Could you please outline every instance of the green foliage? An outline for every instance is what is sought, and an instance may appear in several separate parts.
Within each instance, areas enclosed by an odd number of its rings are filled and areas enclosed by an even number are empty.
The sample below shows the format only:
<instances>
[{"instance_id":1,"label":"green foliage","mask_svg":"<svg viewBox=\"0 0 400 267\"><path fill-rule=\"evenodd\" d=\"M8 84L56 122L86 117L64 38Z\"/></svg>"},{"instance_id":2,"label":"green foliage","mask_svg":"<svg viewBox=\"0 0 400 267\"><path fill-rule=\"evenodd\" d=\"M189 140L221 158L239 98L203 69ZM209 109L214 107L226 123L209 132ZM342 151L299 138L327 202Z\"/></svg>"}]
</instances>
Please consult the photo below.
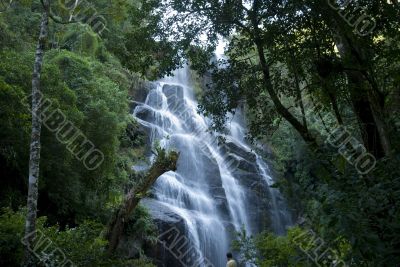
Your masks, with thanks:
<instances>
[{"instance_id":1,"label":"green foliage","mask_svg":"<svg viewBox=\"0 0 400 267\"><path fill-rule=\"evenodd\" d=\"M399 262L399 189L399 98L399 6L392 1L357 1L375 20L377 26L369 36L355 36L353 29L341 18L333 28L330 22L340 15L322 7L327 3L312 0L300 1L182 1L100 0L91 2L91 9L80 7L70 10L62 7L63 1L52 1L52 14L64 22L81 14L85 19L79 23L61 24L50 21L49 36L41 79L42 91L53 104L52 108L60 110L106 157L99 169L89 172L45 126L42 132L39 215L47 215L49 225L60 225L63 230L53 227L44 227L44 216L39 221L39 227L65 248L73 259L83 265L112 266L148 266L143 260L122 263L119 259L107 259L102 253L105 243L99 236L104 222L121 201L124 188L140 182L140 175L130 170L134 160L143 160L145 138L128 114L128 90L132 90L133 71L147 78L155 78L169 73L187 58L200 75L211 70L213 84L202 91L200 111L212 118L214 129L223 130L228 117L239 105L244 107L251 137L269 143L275 155L275 165L281 176L277 183L299 215L304 215L318 234L338 251L345 251L343 259L355 266L372 265L381 266ZM25 203L27 165L29 157L30 113L28 109L32 70L42 8L39 0L13 1L12 7L0 14L0 172L1 176L0 205L16 209ZM361 175L331 147L325 144L327 133L341 123L349 129L355 138L361 140L367 136L360 125L355 103L366 91L367 102L384 111L373 115L387 125L388 134L392 142L392 154L379 158L375 169L367 175ZM243 247L250 252L244 258L258 258L260 266L308 266L293 244L293 234L303 230L294 228L284 238L265 234L253 240L242 232ZM0 262L6 266L16 263L22 252L18 244L23 228L23 213L5 210L1 217L1 255L9 254L9 262ZM139 209L133 218L131 231L142 228L143 238L152 237L152 227L147 213ZM286 120L285 111L300 122L315 140L319 150L309 151L310 146L299 139L302 133ZM179 154L156 147L157 163L175 168ZM210 60L219 36L228 37L227 60ZM106 28L100 35L95 33L89 20L91 10L103 15L106 21ZM337 33L353 45L350 55L338 55ZM358 73L359 89L350 83L351 73ZM268 74L262 64L261 53L266 57ZM346 11L357 12L357 7L350 3ZM271 92L276 93L280 106L272 97ZM371 103L376 94L380 101ZM370 135L375 144L379 137Z\"/></svg>"},{"instance_id":2,"label":"green foliage","mask_svg":"<svg viewBox=\"0 0 400 267\"><path fill-rule=\"evenodd\" d=\"M43 228L44 232L47 237L54 242L55 245L62 249L68 259L80 266L98 266L103 264L108 261L107 256L104 251L107 244L107 241L101 238L101 233L104 228L102 224L92 221L85 221L77 227L73 228L67 228L61 232L57 227Z\"/></svg>"},{"instance_id":3,"label":"green foliage","mask_svg":"<svg viewBox=\"0 0 400 267\"><path fill-rule=\"evenodd\" d=\"M156 161L154 162L154 166L161 166L166 169L171 169L169 170L175 171L176 169L177 163L179 156L179 152L178 152L174 150L169 150L162 147L158 144L156 144L154 148L154 153L156 156Z\"/></svg>"},{"instance_id":4,"label":"green foliage","mask_svg":"<svg viewBox=\"0 0 400 267\"><path fill-rule=\"evenodd\" d=\"M126 236L128 240L131 240L129 245L133 247L142 257L145 257L145 253L143 249L142 244L147 244L151 246L156 245L157 241L158 234L157 227L153 221L149 213L145 207L139 204L135 209L133 213L130 217L124 229L124 236Z\"/></svg>"},{"instance_id":5,"label":"green foliage","mask_svg":"<svg viewBox=\"0 0 400 267\"><path fill-rule=\"evenodd\" d=\"M234 241L233 246L241 255L241 261L244 263L252 263L262 267L300 267L317 266L313 259L320 255L315 255L314 249L316 249L321 240L318 236L309 235L310 231L299 227L293 227L287 230L287 234L283 236L277 236L268 232L261 233L254 237L248 237L244 230L237 235L237 239ZM343 256L348 250L348 246L342 244L336 252L335 255L339 255L335 260L339 261L343 260ZM318 251L322 254L328 247L328 246L325 246Z\"/></svg>"},{"instance_id":6,"label":"green foliage","mask_svg":"<svg viewBox=\"0 0 400 267\"><path fill-rule=\"evenodd\" d=\"M132 177L132 161L143 157L144 143L134 136L127 143L126 129L131 122L128 106L128 89L132 90L131 85L131 74L121 66L119 60L108 51L104 43L87 25L77 24L60 25L51 22L49 47L45 55L41 82L43 95L52 102L51 111L58 109L105 155L105 160L97 170L89 171L68 151L66 146L58 141L55 134L42 127L41 172L39 202L40 214L48 216L49 222L63 225L80 223L87 218L101 218L106 221L113 202L123 194L122 190ZM24 194L29 152L30 124L30 111L25 106L29 105L29 98L35 45L38 32L31 29L38 28L41 8L38 0L30 3L15 3L12 9L0 15L0 31L7 41L2 43L0 70L0 91L1 97L0 122L2 126L0 146L1 173L6 177L2 181L0 203L15 208L25 204ZM64 44L71 39L76 46L66 47L68 51L57 46ZM108 3L99 3L98 9L108 7ZM55 5L60 3L54 3L54 12L62 18ZM117 18L111 18L110 27L114 23ZM13 38L18 38L19 42L12 42Z\"/></svg>"},{"instance_id":7,"label":"green foliage","mask_svg":"<svg viewBox=\"0 0 400 267\"><path fill-rule=\"evenodd\" d=\"M51 241L51 245L53 249L58 248L65 254L66 258L73 262L77 266L119 266L152 267L153 265L147 260L143 258L139 259L131 260L114 259L109 257L106 252L107 241L102 238L102 233L104 230L104 225L95 221L85 221L77 227L60 230L58 226L46 227L46 217L40 217L38 220L38 234ZM16 213L9 209L3 209L0 215L0 264L3 266L20 266L23 253L23 245L21 241L24 235L25 213L22 209ZM49 255L47 264L51 266L55 263L49 260L53 258ZM46 256L40 253L45 261ZM42 261L38 266L44 266ZM137 214L138 217L143 214Z\"/></svg>"},{"instance_id":8,"label":"green foliage","mask_svg":"<svg viewBox=\"0 0 400 267\"><path fill-rule=\"evenodd\" d=\"M157 228L152 220L150 215L147 209L143 205L139 205L135 210L131 216L128 225L125 230L128 235L132 235L136 238L149 242L154 243L157 241Z\"/></svg>"},{"instance_id":9,"label":"green foliage","mask_svg":"<svg viewBox=\"0 0 400 267\"><path fill-rule=\"evenodd\" d=\"M304 234L304 230L297 228L293 228L288 231L287 236L276 236L270 233L266 233L259 236L255 239L256 246L262 256L262 258L259 263L259 266L263 266L267 267L271 266L308 266L312 265L305 252L301 251L299 247L299 243L295 241L296 237L300 236ZM304 244L307 240L302 241Z\"/></svg>"},{"instance_id":10,"label":"green foliage","mask_svg":"<svg viewBox=\"0 0 400 267\"><path fill-rule=\"evenodd\" d=\"M45 97L52 101L52 110L60 109L66 117L70 121L85 134L88 139L105 155L105 162L95 172L88 172L80 161L74 159L66 147L57 140L55 134L48 131L43 126L42 142L41 187L43 199L47 198L53 203L57 205L57 214L70 216L74 212L78 217L83 213L87 214L90 209L93 215L101 211L101 203L107 200L107 193L112 187L127 181L128 177L126 173L127 168L121 169L115 167L124 155L119 153L119 136L124 132L128 122L127 88L128 80L119 67L100 63L90 58L86 58L67 51L50 51L45 58L45 64L42 77L42 86ZM3 51L2 56L2 66L0 71L2 96L1 101L5 101L1 112L2 124L4 128L2 139L1 149L3 157L12 165L16 165L23 176L26 167L29 135L29 110L24 107L21 102L29 93L31 72L30 67L19 66L30 66L33 58L30 53L19 53ZM82 198L82 192L87 192ZM108 72L111 68L115 72ZM53 220L52 216L48 217Z\"/></svg>"},{"instance_id":11,"label":"green foliage","mask_svg":"<svg viewBox=\"0 0 400 267\"><path fill-rule=\"evenodd\" d=\"M351 248L343 259L347 262L352 260L355 267L373 262L382 265L398 261L398 257L394 251L397 246L397 239L399 210L397 193L400 187L398 167L398 156L391 160L385 159L379 160L373 172L366 176L360 177L354 166L350 165L337 151L332 150L324 155L312 153L289 132L287 124L283 123L274 136L270 139L275 155L275 167L280 173L280 178L277 184L285 194L291 206L296 208L299 214L307 217L317 234L327 242L333 242L340 236ZM326 162L335 164L337 171L333 173L326 170Z\"/></svg>"},{"instance_id":12,"label":"green foliage","mask_svg":"<svg viewBox=\"0 0 400 267\"><path fill-rule=\"evenodd\" d=\"M102 46L99 36L93 32L89 26L85 25L76 24L68 28L59 44L61 49L65 49L75 51L79 51L79 54L81 54L89 56L94 57L98 56L101 52Z\"/></svg>"},{"instance_id":13,"label":"green foliage","mask_svg":"<svg viewBox=\"0 0 400 267\"><path fill-rule=\"evenodd\" d=\"M107 49L119 59L123 66L147 78L152 79L158 78L169 73L180 64L180 56L177 50L176 45L165 36L161 27L163 23L162 16L160 16L153 11L159 8L161 4L159 1L146 1L138 0L130 1L126 0L116 1L112 3L103 0L96 3L96 7L100 10L104 10L106 21L107 19L107 30L102 34L102 38L104 38Z\"/></svg>"},{"instance_id":14,"label":"green foliage","mask_svg":"<svg viewBox=\"0 0 400 267\"><path fill-rule=\"evenodd\" d=\"M241 231L236 233L236 237L235 238L232 242L232 246L235 251L239 252L239 261L244 264L247 263L255 264L256 262L257 253L257 249L255 245L254 239L251 235L250 237L243 226L241 230Z\"/></svg>"},{"instance_id":15,"label":"green foliage","mask_svg":"<svg viewBox=\"0 0 400 267\"><path fill-rule=\"evenodd\" d=\"M13 86L6 83L2 76L0 79L0 99L1 103L0 114L0 119L2 122L2 130L0 136L0 146L2 149L0 152L5 159L12 164L17 164L17 157L22 155L20 148L12 144L18 143L22 145L27 143L26 134L29 130L29 118L28 111L23 107L19 101L23 98L24 92L20 86ZM18 135L12 135L17 132L16 129L20 130ZM8 136L13 137L12 139L7 139Z\"/></svg>"},{"instance_id":16,"label":"green foliage","mask_svg":"<svg viewBox=\"0 0 400 267\"><path fill-rule=\"evenodd\" d=\"M25 213L21 211L14 213L11 209L5 208L1 211L0 218L0 264L3 266L19 266L22 258L23 252L23 248L21 242L22 237L23 239L23 231L25 223Z\"/></svg>"},{"instance_id":17,"label":"green foliage","mask_svg":"<svg viewBox=\"0 0 400 267\"><path fill-rule=\"evenodd\" d=\"M129 113L128 93L136 90L134 81L140 75L131 71L158 76L174 67L158 53L170 47L166 41L158 42L152 37L159 19L153 16L151 10L157 6L156 2L142 6L138 1L111 1L89 2L93 6L79 15L86 17L92 9L106 18L107 29L103 31L101 36L95 32L87 17L79 23L61 24L49 21L49 39L45 48L44 63L41 75L41 91L52 104L47 114L57 109L104 154L105 160L95 171L90 171L68 151L67 146L58 141L56 135L43 126L41 136L41 153L38 210L38 229L42 231L67 254L70 259L79 266L154 266L147 260L114 258L105 254L106 241L101 237L104 226L115 208L121 203L125 189L137 183L141 178L131 168L135 161L143 161L145 153L146 137ZM31 113L29 109L32 73L42 8L39 0L14 1L11 8L0 14L0 123L1 127L0 138L0 207L11 207L15 210L26 204L26 190L29 156L29 143L31 131ZM8 209L1 213L0 231L1 235L0 256L2 266L18 266L22 256L22 245L20 241L23 232L25 219L23 211L15 213ZM154 227L149 216L141 207L134 216L131 230L140 239L150 242L154 239ZM80 7L72 11L61 6L66 1L51 1L52 15L57 19L65 22L82 11ZM152 21L148 26L142 24L147 18ZM171 49L169 58L178 58ZM147 41L140 42L141 37Z\"/></svg>"},{"instance_id":18,"label":"green foliage","mask_svg":"<svg viewBox=\"0 0 400 267\"><path fill-rule=\"evenodd\" d=\"M201 76L195 71L190 69L190 75L193 86L194 95L196 99L201 99L201 98L203 95L203 91L204 83Z\"/></svg>"},{"instance_id":19,"label":"green foliage","mask_svg":"<svg viewBox=\"0 0 400 267\"><path fill-rule=\"evenodd\" d=\"M205 91L201 100L200 112L212 118L214 130L224 131L230 115L238 108L244 107L250 136L258 141L270 144L275 156L276 166L281 175L277 183L299 215L308 216L313 229L327 242L332 242L339 237L351 246L351 253L347 254L346 262L355 266L384 266L399 262L399 257L395 252L398 245L398 193L399 188L398 153L399 111L398 107L399 97L398 74L399 70L398 35L399 22L394 18L400 14L399 5L393 2L368 0L353 2L342 9L334 10L325 1L238 1L216 1L212 2L196 0L183 2L171 0L171 4L178 14L170 20L179 31L170 30L174 39L187 38L196 45L200 36L205 35L209 38L195 48L188 51L192 65L203 72L208 71L212 73L212 82ZM367 175L360 175L354 166L340 154L345 148L339 151L326 142L328 136L340 125L351 131L351 136L365 146L366 151L376 156L377 166ZM361 16L360 7L376 21L376 28L368 36L359 36L341 15ZM214 46L217 34L227 37L226 58L218 61L203 57ZM288 263L278 262L288 255L276 253L272 249L274 263L283 266ZM287 251L285 241L278 239L269 240L283 251ZM384 147L379 144L384 138L392 147L382 154Z\"/></svg>"}]
</instances>

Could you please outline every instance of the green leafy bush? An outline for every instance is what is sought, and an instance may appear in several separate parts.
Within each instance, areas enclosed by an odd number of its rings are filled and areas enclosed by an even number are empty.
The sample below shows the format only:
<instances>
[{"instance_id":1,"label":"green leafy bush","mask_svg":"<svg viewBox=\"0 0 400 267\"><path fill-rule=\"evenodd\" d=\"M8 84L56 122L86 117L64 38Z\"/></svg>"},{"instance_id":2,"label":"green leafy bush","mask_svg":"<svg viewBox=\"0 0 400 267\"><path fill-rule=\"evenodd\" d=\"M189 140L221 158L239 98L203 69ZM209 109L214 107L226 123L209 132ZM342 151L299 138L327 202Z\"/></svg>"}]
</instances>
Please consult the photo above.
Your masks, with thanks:
<instances>
[{"instance_id":1,"label":"green leafy bush","mask_svg":"<svg viewBox=\"0 0 400 267\"><path fill-rule=\"evenodd\" d=\"M23 238L23 235L25 220L24 212L21 211L17 212L13 212L11 209L5 208L1 211L0 218L0 266L19 266L23 255L23 247L21 243L21 239Z\"/></svg>"},{"instance_id":2,"label":"green leafy bush","mask_svg":"<svg viewBox=\"0 0 400 267\"><path fill-rule=\"evenodd\" d=\"M107 242L102 236L105 226L98 222L88 220L76 227L62 230L57 226L46 227L46 217L39 217L37 222L38 236L42 236L45 239L51 241L50 249L41 251L38 254L42 255L42 260L50 266L55 264L53 255L45 254L46 251L50 252L56 248L58 248L65 254L66 258L72 262L77 266L120 266L149 267L153 266L147 259L119 259L111 257L106 253ZM24 237L25 211L23 210L15 212L5 207L1 212L0 217L0 266L20 266L24 251L23 245L21 241ZM43 263L38 262L38 266L44 266ZM143 212L136 215L138 216L143 215Z\"/></svg>"},{"instance_id":3,"label":"green leafy bush","mask_svg":"<svg viewBox=\"0 0 400 267\"><path fill-rule=\"evenodd\" d=\"M278 236L269 232L265 232L253 237L247 235L245 229L237 233L237 237L232 246L239 252L241 263L252 263L260 267L300 267L319 266L312 260L321 255L326 251L333 252L335 256L334 260L338 262L343 260L343 256L349 249L349 245L342 242L339 249L333 249L337 247L331 247L321 239L314 233L309 230L298 227L291 227L285 236ZM324 244L319 251L320 255L316 255L314 251L320 244ZM321 265L321 260L316 262Z\"/></svg>"}]
</instances>

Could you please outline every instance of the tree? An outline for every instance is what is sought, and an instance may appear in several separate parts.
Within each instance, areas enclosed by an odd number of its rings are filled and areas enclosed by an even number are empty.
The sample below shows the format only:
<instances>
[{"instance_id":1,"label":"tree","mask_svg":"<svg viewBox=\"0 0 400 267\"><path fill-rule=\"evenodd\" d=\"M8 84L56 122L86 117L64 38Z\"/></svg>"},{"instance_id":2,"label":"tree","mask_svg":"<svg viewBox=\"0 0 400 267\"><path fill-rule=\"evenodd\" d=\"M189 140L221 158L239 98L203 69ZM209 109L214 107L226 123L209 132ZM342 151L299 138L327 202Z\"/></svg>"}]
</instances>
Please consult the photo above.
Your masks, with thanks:
<instances>
[{"instance_id":1,"label":"tree","mask_svg":"<svg viewBox=\"0 0 400 267\"><path fill-rule=\"evenodd\" d=\"M365 200L379 198L376 192L384 188L388 192L394 192L399 185L396 179L390 187L388 177L396 177L397 170L384 170L382 166L395 166L399 145L394 135L398 132L393 122L398 121L394 105L399 86L393 70L399 70L399 55L391 48L398 40L399 23L394 17L399 14L398 7L386 1L345 1L348 5L338 9L334 7L343 1L322 2L313 0L305 1L259 1L217 1L209 2L192 0L188 1L169 1L170 7L180 13L170 20L170 28L188 29L179 37L193 39L185 49L194 68L211 72L212 80L201 99L200 111L213 118L213 128L223 131L231 116L238 107L243 107L252 137L269 143L277 153L281 152L279 145L290 151L290 158L284 154L284 173L292 177L279 183L283 189L296 191L292 195L301 194L296 199L312 223L326 241L334 241L333 236L341 235L352 247L351 260L360 264L396 261L397 257L392 253L395 237L386 235L389 227L397 227L396 219L399 213L394 213L388 204L397 202L390 194L385 194L384 201L373 200L370 204ZM376 29L370 34L363 37L356 35L354 26L342 14L351 14L356 21L360 5L376 20ZM372 154L377 161L372 170L367 174L360 174L350 160L359 158L358 149ZM223 36L228 44L225 52L226 58L209 60L202 56L215 46L216 35ZM326 140L340 127L348 128L352 135L346 137L345 144L338 147L330 146ZM210 37L200 43L193 35ZM380 217L386 220L377 226L374 218ZM360 224L354 224L364 218Z\"/></svg>"},{"instance_id":2,"label":"tree","mask_svg":"<svg viewBox=\"0 0 400 267\"><path fill-rule=\"evenodd\" d=\"M330 5L326 2L321 3L314 3L314 8L320 12L331 31L342 60L349 83L349 91L354 110L359 120L361 133L366 147L370 151L377 157L388 156L391 154L391 143L385 119L385 114L384 107L385 101L384 96L376 81L371 63L367 58L373 56L368 50L370 49L365 45L361 45L361 40L354 32L350 25L346 25L346 18L341 17L338 11L339 7L335 11L334 7L339 5L335 3ZM347 10L348 13L352 12L356 13L358 10ZM353 9L350 6L345 8ZM371 39L367 43L372 43Z\"/></svg>"},{"instance_id":3,"label":"tree","mask_svg":"<svg viewBox=\"0 0 400 267\"><path fill-rule=\"evenodd\" d=\"M233 32L238 32L247 40L247 47L254 46L262 76L263 86L268 93L279 115L286 119L298 132L306 142L311 144L315 143L315 139L308 130L307 127L292 114L279 98L278 93L271 80L270 70L265 53L265 39L264 34L260 28L260 24L265 23L268 13L267 4L259 0L255 0L244 5L242 1L232 1L207 3L199 1L186 1L183 3L176 1L171 1L171 6L183 14L176 20L183 24L186 19L190 25L194 21L198 22L196 27L190 27L191 31L188 34L189 36L198 35L205 32L210 38L208 42L215 45L218 34L226 36ZM193 13L193 17L189 18Z\"/></svg>"},{"instance_id":4,"label":"tree","mask_svg":"<svg viewBox=\"0 0 400 267\"><path fill-rule=\"evenodd\" d=\"M359 131L366 149L377 158L390 155L392 141L390 135L391 130L386 121L385 100L382 87L377 83L376 71L373 67L372 61L366 59L375 56L370 52L373 41L369 36L365 45L361 45L361 40L356 35L340 14L325 2L321 5L318 1L274 1L266 2L256 0L252 1L231 1L207 3L200 1L187 1L183 3L175 1L170 1L170 6L182 14L171 20L171 24L186 25L189 30L185 35L189 38L195 35L205 35L209 37L208 44L213 45L218 34L229 38L231 45L230 51L239 50L231 54L225 65L231 66L238 63L253 70L252 74L258 81L263 83L262 87L268 93L277 113L291 124L306 142L313 144L318 137L308 129L304 114L300 116L289 107L285 96L294 97L296 102L295 106L304 107L302 98L308 94L299 85L300 81L310 83L311 73L306 73L301 78L294 68L289 68L289 75L293 75L295 80L289 89L280 89L278 84L273 81L276 75L271 76L271 67L278 62L287 66L294 65L289 61L300 62L297 55L303 52L293 53L294 47L308 44L307 50L314 49L315 53L311 54L316 63L321 63L325 56L332 55L339 61L334 70L337 80L340 75L345 74L348 82L345 86L352 102L352 108L358 121ZM324 90L329 97L335 115L339 123L343 123L337 103L338 99L328 90ZM339 49L339 54L330 48L319 46L330 41L334 42ZM301 40L302 36L313 38L313 42ZM317 30L315 26L321 27L326 30L327 34ZM281 42L281 40L295 41L295 44ZM289 55L285 58L277 54L278 50L285 55ZM382 8L387 8L388 3L382 3ZM366 6L374 3L366 1ZM315 22L323 17L323 22ZM387 23L381 27L389 28ZM229 107L228 112L235 109ZM356 8L350 11L358 12ZM308 31L313 32L311 37Z\"/></svg>"},{"instance_id":5,"label":"tree","mask_svg":"<svg viewBox=\"0 0 400 267\"><path fill-rule=\"evenodd\" d=\"M42 99L43 94L41 92L41 77L43 64L43 60L48 39L49 25L49 18L50 18L57 23L64 24L74 23L77 21L71 20L67 22L63 22L52 15L50 1L48 0L40 0L43 9L39 35L38 39L38 43L36 48L34 65L32 77L32 126L30 150L29 171L27 206L27 214L25 228L25 247L26 245L25 255L23 263L24 266L31 266L35 264L31 252L36 235L36 221L37 213L38 191L40 159L41 143L41 134L42 118L41 109L47 100Z\"/></svg>"},{"instance_id":6,"label":"tree","mask_svg":"<svg viewBox=\"0 0 400 267\"><path fill-rule=\"evenodd\" d=\"M110 222L108 227L107 238L109 242L108 248L108 252L111 253L117 248L119 241L123 232L125 222L127 222L129 216L137 206L139 202L147 193L159 177L164 173L170 171L176 171L176 167L179 155L177 152L173 151L167 153L164 149L159 148L157 154L157 158L151 167L141 183L130 190L125 197L124 201L119 209L115 213L115 215Z\"/></svg>"},{"instance_id":7,"label":"tree","mask_svg":"<svg viewBox=\"0 0 400 267\"><path fill-rule=\"evenodd\" d=\"M50 6L48 0L43 0L43 10L40 28L40 33L36 50L34 67L32 77L32 127L30 153L29 168L28 198L27 201L27 214L25 228L25 235L29 238L26 238L26 247L23 265L26 266L32 266L34 265L31 251L35 237L37 212L38 190L39 175L40 155L41 118L41 114L42 96L40 88L40 80L43 63L44 52L48 36L48 30Z\"/></svg>"}]
</instances>

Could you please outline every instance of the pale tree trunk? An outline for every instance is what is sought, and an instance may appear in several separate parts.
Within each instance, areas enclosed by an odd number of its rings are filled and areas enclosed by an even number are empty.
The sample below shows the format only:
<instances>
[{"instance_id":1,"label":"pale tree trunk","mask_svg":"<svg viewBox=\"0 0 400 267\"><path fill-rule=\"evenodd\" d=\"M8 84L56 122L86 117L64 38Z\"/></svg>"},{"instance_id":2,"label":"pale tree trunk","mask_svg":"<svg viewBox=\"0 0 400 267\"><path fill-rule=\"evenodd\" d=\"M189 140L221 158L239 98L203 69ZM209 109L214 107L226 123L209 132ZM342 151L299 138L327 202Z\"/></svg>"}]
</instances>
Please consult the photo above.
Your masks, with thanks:
<instances>
[{"instance_id":1,"label":"pale tree trunk","mask_svg":"<svg viewBox=\"0 0 400 267\"><path fill-rule=\"evenodd\" d=\"M28 189L27 210L25 229L25 234L26 238L24 239L26 247L23 266L34 266L34 260L30 250L33 246L33 242L35 238L37 212L38 190L39 169L40 157L40 145L41 125L40 106L41 100L40 83L40 79L43 62L44 52L48 34L49 12L49 5L47 1L43 1L44 10L42 16L40 28L40 33L36 50L32 79L32 126L30 152Z\"/></svg>"},{"instance_id":2,"label":"pale tree trunk","mask_svg":"<svg viewBox=\"0 0 400 267\"><path fill-rule=\"evenodd\" d=\"M129 220L129 215L132 213L139 203L142 198L147 194L151 187L162 174L169 171L175 171L179 154L173 151L166 154L164 150L163 152L159 154L155 163L154 163L145 177L143 182L139 186L132 188L126 196L124 202L121 206L115 213L115 215L110 221L106 235L106 239L109 241L108 248L108 253L112 253L117 247L120 239L122 235L125 223Z\"/></svg>"}]
</instances>

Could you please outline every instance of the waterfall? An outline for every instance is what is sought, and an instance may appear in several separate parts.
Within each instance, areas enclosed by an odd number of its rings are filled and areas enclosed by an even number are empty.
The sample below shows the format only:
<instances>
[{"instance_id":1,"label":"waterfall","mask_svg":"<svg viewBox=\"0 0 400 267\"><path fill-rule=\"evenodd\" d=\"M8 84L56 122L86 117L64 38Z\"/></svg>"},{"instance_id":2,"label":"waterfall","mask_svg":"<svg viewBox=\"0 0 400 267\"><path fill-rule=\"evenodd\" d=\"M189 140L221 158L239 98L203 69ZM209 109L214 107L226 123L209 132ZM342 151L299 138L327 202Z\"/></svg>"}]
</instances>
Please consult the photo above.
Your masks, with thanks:
<instances>
[{"instance_id":1,"label":"waterfall","mask_svg":"<svg viewBox=\"0 0 400 267\"><path fill-rule=\"evenodd\" d=\"M221 267L226 265L225 255L229 248L234 232L244 227L248 233L254 234L267 227L279 234L284 233L286 226L291 224L290 215L278 190L269 187L273 182L266 164L259 155L253 152L244 139L245 127L237 118L232 120L229 134L225 136L226 142L220 144L216 135L208 132L209 120L197 113L197 106L187 68L175 71L174 76L163 79L148 93L146 100L135 107L133 115L148 133L150 145L158 144L169 149L174 149L180 152L177 171L164 174L159 178L154 187L152 197L144 200L143 202L157 222L161 231L167 232L173 227L189 240L179 245L173 256L162 256L159 266L210 266Z\"/></svg>"}]
</instances>

